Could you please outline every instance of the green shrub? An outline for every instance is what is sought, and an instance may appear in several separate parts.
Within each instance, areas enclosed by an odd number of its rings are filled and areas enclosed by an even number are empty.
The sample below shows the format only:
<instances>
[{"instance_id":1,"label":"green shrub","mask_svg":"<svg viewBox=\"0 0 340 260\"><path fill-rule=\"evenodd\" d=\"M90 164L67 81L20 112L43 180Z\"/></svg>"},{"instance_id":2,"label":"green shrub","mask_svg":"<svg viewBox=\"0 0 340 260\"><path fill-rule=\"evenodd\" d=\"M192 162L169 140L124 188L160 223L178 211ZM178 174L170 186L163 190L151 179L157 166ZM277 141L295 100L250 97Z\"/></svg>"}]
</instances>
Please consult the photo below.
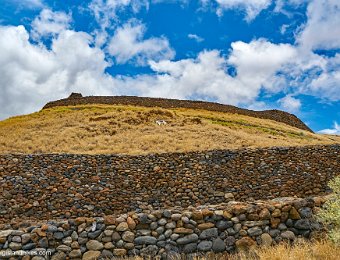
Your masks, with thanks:
<instances>
[{"instance_id":1,"label":"green shrub","mask_svg":"<svg viewBox=\"0 0 340 260\"><path fill-rule=\"evenodd\" d=\"M330 229L329 234L330 239L336 243L340 243L340 176L339 176L330 181L329 183L329 187L333 190L333 194L331 198L325 204L323 208L318 214L320 221L327 225L329 225Z\"/></svg>"}]
</instances>

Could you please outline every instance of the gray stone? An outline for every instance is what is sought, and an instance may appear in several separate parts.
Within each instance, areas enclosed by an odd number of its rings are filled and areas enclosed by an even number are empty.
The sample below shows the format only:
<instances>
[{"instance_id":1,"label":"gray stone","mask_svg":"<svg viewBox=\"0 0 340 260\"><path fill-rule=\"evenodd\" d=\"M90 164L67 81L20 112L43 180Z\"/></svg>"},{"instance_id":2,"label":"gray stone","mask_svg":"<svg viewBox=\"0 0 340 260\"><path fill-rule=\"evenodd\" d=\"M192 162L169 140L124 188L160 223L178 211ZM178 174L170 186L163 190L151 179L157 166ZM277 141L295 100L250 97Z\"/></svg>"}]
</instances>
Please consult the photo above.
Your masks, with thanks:
<instances>
[{"instance_id":1,"label":"gray stone","mask_svg":"<svg viewBox=\"0 0 340 260\"><path fill-rule=\"evenodd\" d=\"M253 227L247 230L248 234L253 237L254 236L258 236L262 234L262 229L260 227L256 226L257 227Z\"/></svg>"},{"instance_id":2,"label":"gray stone","mask_svg":"<svg viewBox=\"0 0 340 260\"><path fill-rule=\"evenodd\" d=\"M273 229L269 231L270 236L274 238L280 235L280 231L277 229Z\"/></svg>"},{"instance_id":3,"label":"gray stone","mask_svg":"<svg viewBox=\"0 0 340 260\"><path fill-rule=\"evenodd\" d=\"M224 230L228 228L233 227L234 223L231 221L220 220L220 222L219 220L216 224L216 227L221 230Z\"/></svg>"},{"instance_id":4,"label":"gray stone","mask_svg":"<svg viewBox=\"0 0 340 260\"><path fill-rule=\"evenodd\" d=\"M31 238L30 234L26 234L28 233L24 234L21 236L21 242L23 245L27 243L31 240Z\"/></svg>"},{"instance_id":5,"label":"gray stone","mask_svg":"<svg viewBox=\"0 0 340 260\"><path fill-rule=\"evenodd\" d=\"M71 251L71 247L64 245L60 245L55 249L58 251L66 252L70 252Z\"/></svg>"},{"instance_id":6,"label":"gray stone","mask_svg":"<svg viewBox=\"0 0 340 260\"><path fill-rule=\"evenodd\" d=\"M172 234L170 237L171 240L175 241L181 236L178 234Z\"/></svg>"},{"instance_id":7,"label":"gray stone","mask_svg":"<svg viewBox=\"0 0 340 260\"><path fill-rule=\"evenodd\" d=\"M287 230L287 226L283 223L281 223L278 225L278 229L281 231Z\"/></svg>"},{"instance_id":8,"label":"gray stone","mask_svg":"<svg viewBox=\"0 0 340 260\"><path fill-rule=\"evenodd\" d=\"M78 243L81 245L86 244L88 242L88 238L78 237Z\"/></svg>"},{"instance_id":9,"label":"gray stone","mask_svg":"<svg viewBox=\"0 0 340 260\"><path fill-rule=\"evenodd\" d=\"M58 228L57 227L53 225L49 225L47 229L47 231L53 233L58 231Z\"/></svg>"},{"instance_id":10,"label":"gray stone","mask_svg":"<svg viewBox=\"0 0 340 260\"><path fill-rule=\"evenodd\" d=\"M116 242L116 245L118 248L123 247L124 243L124 241L122 240L120 240Z\"/></svg>"},{"instance_id":11,"label":"gray stone","mask_svg":"<svg viewBox=\"0 0 340 260\"><path fill-rule=\"evenodd\" d=\"M310 226L310 221L307 219L300 219L299 221L298 219L294 225L294 227L298 229L302 229L305 230L310 229L311 225Z\"/></svg>"},{"instance_id":12,"label":"gray stone","mask_svg":"<svg viewBox=\"0 0 340 260\"><path fill-rule=\"evenodd\" d=\"M164 217L169 218L171 217L171 211L169 210L164 210L163 215Z\"/></svg>"},{"instance_id":13,"label":"gray stone","mask_svg":"<svg viewBox=\"0 0 340 260\"><path fill-rule=\"evenodd\" d=\"M210 241L201 241L198 245L197 247L198 251L202 251L205 252L211 250L212 246L213 243Z\"/></svg>"},{"instance_id":14,"label":"gray stone","mask_svg":"<svg viewBox=\"0 0 340 260\"><path fill-rule=\"evenodd\" d=\"M28 243L22 246L23 251L24 250L31 250L35 248L36 247L35 243Z\"/></svg>"},{"instance_id":15,"label":"gray stone","mask_svg":"<svg viewBox=\"0 0 340 260\"><path fill-rule=\"evenodd\" d=\"M100 257L100 259L115 259L113 253L109 250L104 249L101 254Z\"/></svg>"},{"instance_id":16,"label":"gray stone","mask_svg":"<svg viewBox=\"0 0 340 260\"><path fill-rule=\"evenodd\" d=\"M160 227L159 227L155 230L158 234L162 234L164 231L164 227L162 226Z\"/></svg>"},{"instance_id":17,"label":"gray stone","mask_svg":"<svg viewBox=\"0 0 340 260\"><path fill-rule=\"evenodd\" d=\"M225 251L226 247L226 245L222 239L218 238L214 240L213 239L212 250L216 253Z\"/></svg>"},{"instance_id":18,"label":"gray stone","mask_svg":"<svg viewBox=\"0 0 340 260\"><path fill-rule=\"evenodd\" d=\"M164 234L166 238L170 237L172 234L172 230L166 230Z\"/></svg>"},{"instance_id":19,"label":"gray stone","mask_svg":"<svg viewBox=\"0 0 340 260\"><path fill-rule=\"evenodd\" d=\"M12 242L21 243L21 237L19 236L13 236L11 240Z\"/></svg>"},{"instance_id":20,"label":"gray stone","mask_svg":"<svg viewBox=\"0 0 340 260\"><path fill-rule=\"evenodd\" d=\"M234 245L236 241L235 237L231 236L228 236L225 240L227 246L233 246Z\"/></svg>"},{"instance_id":21,"label":"gray stone","mask_svg":"<svg viewBox=\"0 0 340 260\"><path fill-rule=\"evenodd\" d=\"M167 220L163 218L159 220L158 223L158 224L162 226L166 225L167 221Z\"/></svg>"},{"instance_id":22,"label":"gray stone","mask_svg":"<svg viewBox=\"0 0 340 260\"><path fill-rule=\"evenodd\" d=\"M153 222L151 223L150 224L150 228L151 230L155 230L158 226L157 222Z\"/></svg>"},{"instance_id":23,"label":"gray stone","mask_svg":"<svg viewBox=\"0 0 340 260\"><path fill-rule=\"evenodd\" d=\"M171 223L167 223L165 226L166 229L172 229L176 228L176 223L174 222L169 222Z\"/></svg>"},{"instance_id":24,"label":"gray stone","mask_svg":"<svg viewBox=\"0 0 340 260\"><path fill-rule=\"evenodd\" d=\"M303 218L311 218L313 215L312 209L307 207L303 207L298 210L298 211L302 219Z\"/></svg>"},{"instance_id":25,"label":"gray stone","mask_svg":"<svg viewBox=\"0 0 340 260\"><path fill-rule=\"evenodd\" d=\"M234 224L233 228L235 232L239 232L241 230L242 226L242 224L238 223L236 224Z\"/></svg>"},{"instance_id":26,"label":"gray stone","mask_svg":"<svg viewBox=\"0 0 340 260\"><path fill-rule=\"evenodd\" d=\"M190 244L186 244L183 248L183 250L182 248L183 253L192 253L196 251L197 249L197 244L195 243L188 243Z\"/></svg>"},{"instance_id":27,"label":"gray stone","mask_svg":"<svg viewBox=\"0 0 340 260\"><path fill-rule=\"evenodd\" d=\"M55 232L53 235L55 239L56 239L60 240L64 238L64 236L63 232Z\"/></svg>"},{"instance_id":28,"label":"gray stone","mask_svg":"<svg viewBox=\"0 0 340 260\"><path fill-rule=\"evenodd\" d=\"M281 236L283 239L292 240L296 239L295 238L295 234L291 231L286 231L282 233Z\"/></svg>"},{"instance_id":29,"label":"gray stone","mask_svg":"<svg viewBox=\"0 0 340 260\"><path fill-rule=\"evenodd\" d=\"M213 237L218 237L218 229L216 228L209 228L211 229L207 229L203 231L202 232L199 237L201 238L199 239L205 239Z\"/></svg>"},{"instance_id":30,"label":"gray stone","mask_svg":"<svg viewBox=\"0 0 340 260\"><path fill-rule=\"evenodd\" d=\"M177 244L181 245L188 244L193 242L197 242L198 240L198 235L196 234L191 234L187 235L184 237L177 239Z\"/></svg>"},{"instance_id":31,"label":"gray stone","mask_svg":"<svg viewBox=\"0 0 340 260\"><path fill-rule=\"evenodd\" d=\"M157 241L158 240L154 237L148 236L142 236L135 238L135 240L134 241L136 245L155 245Z\"/></svg>"},{"instance_id":32,"label":"gray stone","mask_svg":"<svg viewBox=\"0 0 340 260\"><path fill-rule=\"evenodd\" d=\"M26 232L24 232L20 230L13 230L11 234L13 236L20 236L24 234Z\"/></svg>"},{"instance_id":33,"label":"gray stone","mask_svg":"<svg viewBox=\"0 0 340 260\"><path fill-rule=\"evenodd\" d=\"M226 230L229 235L235 235L237 233L233 228L229 228Z\"/></svg>"},{"instance_id":34,"label":"gray stone","mask_svg":"<svg viewBox=\"0 0 340 260\"><path fill-rule=\"evenodd\" d=\"M155 245L151 245L147 246L147 247L140 250L141 256L156 256L158 252L158 247Z\"/></svg>"},{"instance_id":35,"label":"gray stone","mask_svg":"<svg viewBox=\"0 0 340 260\"><path fill-rule=\"evenodd\" d=\"M93 232L89 232L88 234L88 238L93 239L97 238L101 233L103 231L99 230L97 230Z\"/></svg>"},{"instance_id":36,"label":"gray stone","mask_svg":"<svg viewBox=\"0 0 340 260\"><path fill-rule=\"evenodd\" d=\"M48 240L45 236L44 238L40 239L38 245L39 243L39 247L44 248L48 248Z\"/></svg>"},{"instance_id":37,"label":"gray stone","mask_svg":"<svg viewBox=\"0 0 340 260\"><path fill-rule=\"evenodd\" d=\"M71 237L67 237L62 240L63 244L68 245L66 246L70 246L72 242L72 238Z\"/></svg>"},{"instance_id":38,"label":"gray stone","mask_svg":"<svg viewBox=\"0 0 340 260\"><path fill-rule=\"evenodd\" d=\"M121 238L120 234L117 232L113 232L112 236L112 240L115 241L119 241Z\"/></svg>"}]
</instances>

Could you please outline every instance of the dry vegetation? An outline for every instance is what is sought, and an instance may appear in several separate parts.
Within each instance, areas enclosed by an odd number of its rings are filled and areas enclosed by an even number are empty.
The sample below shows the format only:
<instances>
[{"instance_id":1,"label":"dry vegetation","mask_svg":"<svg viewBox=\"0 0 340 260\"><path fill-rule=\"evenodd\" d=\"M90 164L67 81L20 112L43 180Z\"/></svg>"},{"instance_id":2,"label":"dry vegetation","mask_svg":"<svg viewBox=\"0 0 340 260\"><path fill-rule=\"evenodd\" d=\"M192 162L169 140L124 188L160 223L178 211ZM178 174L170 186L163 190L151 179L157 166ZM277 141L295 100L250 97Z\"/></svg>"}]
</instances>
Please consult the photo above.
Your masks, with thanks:
<instances>
[{"instance_id":1,"label":"dry vegetation","mask_svg":"<svg viewBox=\"0 0 340 260\"><path fill-rule=\"evenodd\" d=\"M250 147L289 146L340 143L340 137L313 134L278 122L239 115L201 110L185 109L168 109L110 105L82 105L73 107L57 107L40 111L29 115L14 117L0 122L0 153L83 153L87 154L110 153L138 154L172 152ZM169 124L159 126L154 122L159 119L165 120Z\"/></svg>"},{"instance_id":2,"label":"dry vegetation","mask_svg":"<svg viewBox=\"0 0 340 260\"><path fill-rule=\"evenodd\" d=\"M326 240L321 241L307 242L301 242L294 245L295 246L283 243L276 246L271 247L255 248L247 252L242 252L234 254L224 254L226 253L217 254L209 253L204 256L196 255L191 256L185 255L170 257L170 259L175 260L244 260L338 260L340 252L340 245L338 245ZM135 260L140 260L144 258L138 257L128 259Z\"/></svg>"}]
</instances>

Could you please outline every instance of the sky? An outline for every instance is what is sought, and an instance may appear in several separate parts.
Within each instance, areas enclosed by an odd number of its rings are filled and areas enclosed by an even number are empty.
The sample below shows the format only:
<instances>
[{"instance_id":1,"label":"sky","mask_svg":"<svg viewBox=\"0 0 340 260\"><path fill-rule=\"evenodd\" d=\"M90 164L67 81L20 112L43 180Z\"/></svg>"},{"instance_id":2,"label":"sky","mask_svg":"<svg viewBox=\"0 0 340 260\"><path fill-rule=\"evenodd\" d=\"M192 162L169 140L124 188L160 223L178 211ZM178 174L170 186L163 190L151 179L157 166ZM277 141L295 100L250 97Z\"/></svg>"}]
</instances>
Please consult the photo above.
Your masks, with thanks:
<instances>
[{"instance_id":1,"label":"sky","mask_svg":"<svg viewBox=\"0 0 340 260\"><path fill-rule=\"evenodd\" d=\"M72 92L79 92L85 95L130 95L211 101L255 110L280 109L296 115L315 131L328 134L340 134L340 0L197 0L91 0L87 1L17 0L0 0L0 120L13 116L38 111L49 101L65 98Z\"/></svg>"}]
</instances>

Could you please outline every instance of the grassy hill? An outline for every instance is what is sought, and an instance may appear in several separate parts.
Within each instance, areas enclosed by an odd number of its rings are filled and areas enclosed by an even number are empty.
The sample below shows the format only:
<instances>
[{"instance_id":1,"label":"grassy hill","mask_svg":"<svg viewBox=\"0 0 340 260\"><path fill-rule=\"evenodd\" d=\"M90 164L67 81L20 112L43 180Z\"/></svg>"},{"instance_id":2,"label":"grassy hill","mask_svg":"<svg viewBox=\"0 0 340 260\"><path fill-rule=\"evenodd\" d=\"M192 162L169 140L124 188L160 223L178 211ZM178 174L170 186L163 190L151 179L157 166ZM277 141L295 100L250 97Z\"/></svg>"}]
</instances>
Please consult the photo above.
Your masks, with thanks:
<instances>
[{"instance_id":1,"label":"grassy hill","mask_svg":"<svg viewBox=\"0 0 340 260\"><path fill-rule=\"evenodd\" d=\"M63 106L51 107L32 114L10 118L0 122L0 153L73 153L96 154L101 153L106 154L110 153L139 154L219 149L230 149L248 147L290 146L340 143L340 137L315 134L280 122L236 114L198 109L182 108L159 108L123 105L87 104L89 105ZM157 125L155 120L165 120L167 125Z\"/></svg>"}]
</instances>

